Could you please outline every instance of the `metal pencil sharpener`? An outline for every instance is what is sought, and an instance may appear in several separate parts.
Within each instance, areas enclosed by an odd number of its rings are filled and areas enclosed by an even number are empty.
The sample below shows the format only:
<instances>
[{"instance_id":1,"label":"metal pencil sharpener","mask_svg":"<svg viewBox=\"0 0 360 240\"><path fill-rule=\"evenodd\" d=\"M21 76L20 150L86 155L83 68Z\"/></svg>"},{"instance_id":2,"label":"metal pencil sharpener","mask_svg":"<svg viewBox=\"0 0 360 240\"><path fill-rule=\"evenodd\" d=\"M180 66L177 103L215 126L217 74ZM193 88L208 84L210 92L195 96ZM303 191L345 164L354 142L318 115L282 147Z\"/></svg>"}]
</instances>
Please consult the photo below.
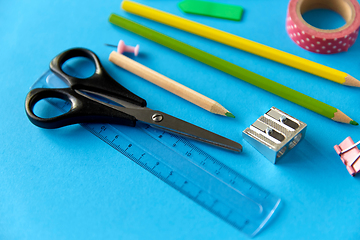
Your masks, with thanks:
<instances>
[{"instance_id":1,"label":"metal pencil sharpener","mask_svg":"<svg viewBox=\"0 0 360 240\"><path fill-rule=\"evenodd\" d=\"M273 106L270 110L258 119L249 127L243 131L243 138L246 140L269 160L274 164L290 150L292 149L304 138L307 125L274 107Z\"/></svg>"}]
</instances>

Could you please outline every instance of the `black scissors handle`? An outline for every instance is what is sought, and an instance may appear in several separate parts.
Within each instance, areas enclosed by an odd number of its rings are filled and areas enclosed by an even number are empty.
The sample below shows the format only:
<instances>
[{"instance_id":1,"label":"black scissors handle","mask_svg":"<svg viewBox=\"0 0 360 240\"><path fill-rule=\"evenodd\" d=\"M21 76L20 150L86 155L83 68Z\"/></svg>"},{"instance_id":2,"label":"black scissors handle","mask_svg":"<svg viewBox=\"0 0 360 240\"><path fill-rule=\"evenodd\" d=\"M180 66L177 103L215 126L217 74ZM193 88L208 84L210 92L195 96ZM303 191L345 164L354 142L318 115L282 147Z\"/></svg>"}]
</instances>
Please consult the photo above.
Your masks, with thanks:
<instances>
[{"instance_id":1,"label":"black scissors handle","mask_svg":"<svg viewBox=\"0 0 360 240\"><path fill-rule=\"evenodd\" d=\"M111 97L115 99L120 99L142 107L146 106L146 101L131 92L122 86L112 78L104 69L95 53L87 49L81 48L75 48L62 52L52 60L50 64L50 69L59 77L66 82L69 87L67 88L48 89L44 88L34 89L29 92L26 98L25 108L27 115L32 123L43 128L57 128L72 124L81 123L99 122L114 123L131 126L135 126L136 122L136 118L119 110L116 110L109 105L103 104L83 94L83 92L92 92L101 96ZM71 103L71 107L69 111L61 115L50 118L41 118L34 113L34 107L36 103L47 98L59 98ZM68 75L63 71L62 67L65 62L73 57L85 57L92 61L95 65L95 72L92 76L83 79Z\"/></svg>"},{"instance_id":2,"label":"black scissors handle","mask_svg":"<svg viewBox=\"0 0 360 240\"><path fill-rule=\"evenodd\" d=\"M106 71L103 67L100 61L95 53L87 49L83 48L74 48L68 50L61 53L52 60L50 64L50 68L56 75L67 83L70 88L80 90L86 90L98 93L107 96L116 98L121 99L139 106L144 107L146 106L146 101L133 93L121 85L112 78ZM62 68L63 64L68 60L75 57L83 57L87 58L92 61L95 65L95 73L91 76L84 79L71 76L65 73Z\"/></svg>"},{"instance_id":3,"label":"black scissors handle","mask_svg":"<svg viewBox=\"0 0 360 240\"><path fill-rule=\"evenodd\" d=\"M36 126L49 129L58 128L72 124L83 123L113 123L135 127L137 121L135 117L127 114L95 101L69 88L60 88L54 89L38 88L30 91L26 98L25 107L27 115L31 122ZM34 105L41 100L47 98L58 98L70 102L71 106L69 111L59 116L48 118L41 118L34 113Z\"/></svg>"}]
</instances>

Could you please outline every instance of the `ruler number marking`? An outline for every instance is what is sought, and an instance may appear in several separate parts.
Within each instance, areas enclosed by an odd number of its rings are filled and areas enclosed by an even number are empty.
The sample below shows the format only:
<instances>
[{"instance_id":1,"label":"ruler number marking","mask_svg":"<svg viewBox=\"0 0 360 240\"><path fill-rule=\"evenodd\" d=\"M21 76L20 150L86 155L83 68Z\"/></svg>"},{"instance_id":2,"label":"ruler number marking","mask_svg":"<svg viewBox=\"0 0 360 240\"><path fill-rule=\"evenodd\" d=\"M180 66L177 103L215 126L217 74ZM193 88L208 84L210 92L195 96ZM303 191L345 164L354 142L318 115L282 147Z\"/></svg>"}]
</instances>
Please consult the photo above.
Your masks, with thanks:
<instances>
[{"instance_id":1,"label":"ruler number marking","mask_svg":"<svg viewBox=\"0 0 360 240\"><path fill-rule=\"evenodd\" d=\"M249 220L243 221L237 221L236 218L237 214L233 215L235 210L227 206L226 202L219 201L214 195L213 198L213 203L206 200L212 195L200 189L195 185L174 172L166 165L164 165L158 161L150 164L150 166L146 156L153 157L143 152L140 154L136 152L139 148L135 148L134 152L131 151L134 146L133 144L124 144L121 140L121 135L115 134L110 141L107 137L111 135L106 126L100 126L101 131L96 131L97 127L90 127L86 128L101 139L145 169L177 190L203 207L241 231L245 227L250 223ZM199 166L206 166L206 163L209 159L213 164L210 166L217 166L217 169L205 167L204 168L218 175L222 173L222 171L227 171L231 176L222 180L224 180L232 185L239 184L237 180L239 179L250 187L251 191L256 190L249 182L236 172L208 154L182 138L175 137L169 134L165 134L164 133L158 136L160 142L166 145L166 138L170 135L175 141L167 144L175 151L183 151L190 161ZM164 167L168 169L164 175L162 175ZM198 153L200 155L194 155L194 151ZM119 139L121 144L116 144ZM266 194L265 199L270 194ZM122 148L121 146L126 146L126 148ZM204 156L199 158L195 156ZM188 148L184 152L184 148ZM155 171L159 168L159 172Z\"/></svg>"}]
</instances>

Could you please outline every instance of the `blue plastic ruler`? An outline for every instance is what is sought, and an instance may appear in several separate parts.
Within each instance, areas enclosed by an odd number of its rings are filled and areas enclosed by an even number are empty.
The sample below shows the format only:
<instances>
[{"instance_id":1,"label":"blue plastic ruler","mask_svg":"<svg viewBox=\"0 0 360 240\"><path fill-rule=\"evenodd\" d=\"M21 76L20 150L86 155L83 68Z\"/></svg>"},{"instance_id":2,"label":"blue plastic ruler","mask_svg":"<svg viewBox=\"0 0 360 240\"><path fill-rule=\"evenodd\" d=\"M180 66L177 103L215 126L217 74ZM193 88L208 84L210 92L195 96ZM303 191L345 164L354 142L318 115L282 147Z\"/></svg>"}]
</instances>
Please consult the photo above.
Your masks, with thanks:
<instances>
[{"instance_id":1,"label":"blue plastic ruler","mask_svg":"<svg viewBox=\"0 0 360 240\"><path fill-rule=\"evenodd\" d=\"M146 126L134 127L121 126L110 124L82 124L83 127L128 158L201 206L249 236L255 236L270 218L280 203L280 199L272 194L251 182L232 169L195 146L190 140ZM65 87L60 85L64 83L49 71L36 82L32 88L43 87ZM63 111L70 106L50 99L50 103Z\"/></svg>"}]
</instances>

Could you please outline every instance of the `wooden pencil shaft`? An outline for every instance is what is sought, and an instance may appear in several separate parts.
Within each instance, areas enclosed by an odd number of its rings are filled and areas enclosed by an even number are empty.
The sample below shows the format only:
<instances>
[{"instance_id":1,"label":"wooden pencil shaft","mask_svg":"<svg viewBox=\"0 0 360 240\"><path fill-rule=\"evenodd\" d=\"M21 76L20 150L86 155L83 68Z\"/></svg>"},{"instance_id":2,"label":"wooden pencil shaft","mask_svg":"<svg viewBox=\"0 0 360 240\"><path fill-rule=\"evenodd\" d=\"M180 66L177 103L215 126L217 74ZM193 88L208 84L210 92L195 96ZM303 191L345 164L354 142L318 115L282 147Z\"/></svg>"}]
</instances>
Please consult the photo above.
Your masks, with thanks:
<instances>
[{"instance_id":1,"label":"wooden pencil shaft","mask_svg":"<svg viewBox=\"0 0 360 240\"><path fill-rule=\"evenodd\" d=\"M109 19L110 22L125 29L172 49L197 60L220 70L249 83L272 93L295 103L317 113L329 118L333 118L337 109L331 106L292 89L252 72L238 66L215 56L184 43L148 28L124 18L114 14L112 14Z\"/></svg>"},{"instance_id":2,"label":"wooden pencil shaft","mask_svg":"<svg viewBox=\"0 0 360 240\"><path fill-rule=\"evenodd\" d=\"M235 35L230 33L226 32L171 14L140 4L130 1L123 1L122 6L124 10L137 15L162 23L212 40L213 40L260 56L298 69L324 78L341 84L345 83L345 78L348 74L343 72L326 66L288 53Z\"/></svg>"},{"instance_id":3,"label":"wooden pencil shaft","mask_svg":"<svg viewBox=\"0 0 360 240\"><path fill-rule=\"evenodd\" d=\"M114 51L109 55L109 60L115 64L136 75L143 78L156 85L165 89L170 92L191 102L207 110L212 112L211 110L217 102L189 88L161 74L133 60L123 55Z\"/></svg>"}]
</instances>

